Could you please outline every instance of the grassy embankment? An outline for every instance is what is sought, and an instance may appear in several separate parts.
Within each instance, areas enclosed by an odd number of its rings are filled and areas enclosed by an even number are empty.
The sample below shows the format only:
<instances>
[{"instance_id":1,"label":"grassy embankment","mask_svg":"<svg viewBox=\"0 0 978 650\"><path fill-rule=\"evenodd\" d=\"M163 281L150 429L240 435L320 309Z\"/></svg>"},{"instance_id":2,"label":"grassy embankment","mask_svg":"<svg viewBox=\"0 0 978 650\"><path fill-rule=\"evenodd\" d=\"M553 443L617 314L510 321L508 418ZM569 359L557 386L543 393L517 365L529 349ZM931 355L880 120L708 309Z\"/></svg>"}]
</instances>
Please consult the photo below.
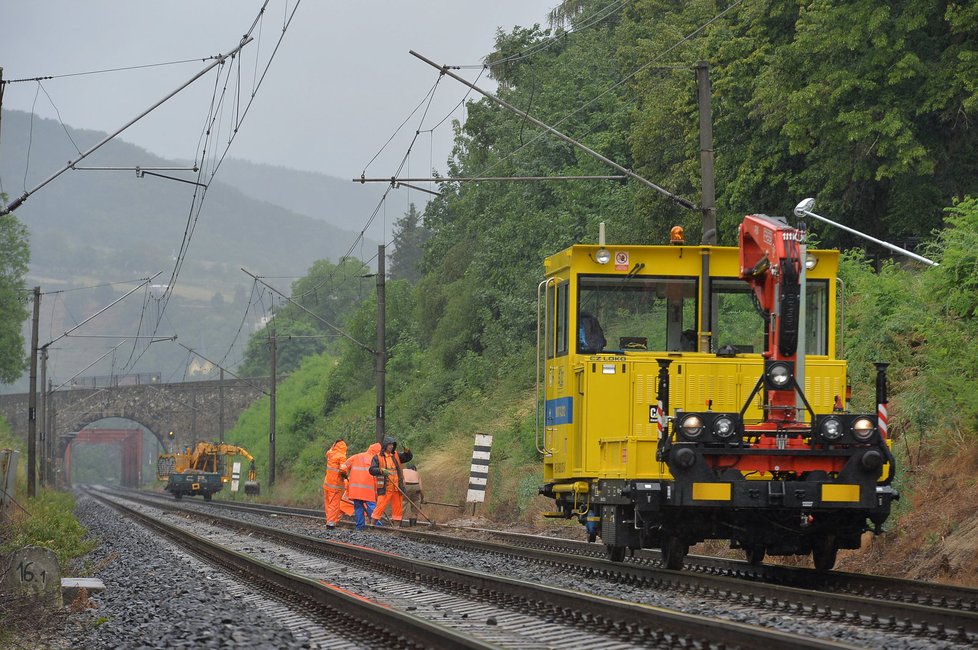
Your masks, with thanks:
<instances>
[{"instance_id":1,"label":"grassy embankment","mask_svg":"<svg viewBox=\"0 0 978 650\"><path fill-rule=\"evenodd\" d=\"M98 542L86 538L86 531L79 523L74 515L75 499L71 493L42 488L34 498L27 497L26 460L26 445L13 436L7 423L0 417L0 449L15 449L21 451L14 502L0 518L0 557L25 546L39 546L50 549L57 555L62 575L71 575L69 560L88 554ZM57 625L60 620L59 613L46 611L33 604L0 592L0 647L11 647L14 638L21 642L43 632L46 628Z\"/></svg>"},{"instance_id":2,"label":"grassy embankment","mask_svg":"<svg viewBox=\"0 0 978 650\"><path fill-rule=\"evenodd\" d=\"M477 507L476 515L499 521L531 523L538 521L537 513L546 507L544 498L536 496L542 473L534 449L534 396L528 383L533 377L532 352L505 361L506 370L471 379L471 369L419 377L417 381L399 384L397 377L388 380L402 389L388 393L386 432L399 440L399 450L409 446L420 471L428 500L461 504L466 494L474 434L479 433L494 435L487 503ZM364 450L375 438L375 394L368 389L324 416L321 405L333 364L326 356L308 357L297 371L280 383L277 393L276 482L274 490L267 489L269 399L264 397L251 406L225 436L228 441L245 447L257 457L263 499L315 506L322 503L321 485L324 468L324 451L341 435L347 440L351 454ZM472 514L472 509L430 506L424 512L440 521Z\"/></svg>"}]
</instances>

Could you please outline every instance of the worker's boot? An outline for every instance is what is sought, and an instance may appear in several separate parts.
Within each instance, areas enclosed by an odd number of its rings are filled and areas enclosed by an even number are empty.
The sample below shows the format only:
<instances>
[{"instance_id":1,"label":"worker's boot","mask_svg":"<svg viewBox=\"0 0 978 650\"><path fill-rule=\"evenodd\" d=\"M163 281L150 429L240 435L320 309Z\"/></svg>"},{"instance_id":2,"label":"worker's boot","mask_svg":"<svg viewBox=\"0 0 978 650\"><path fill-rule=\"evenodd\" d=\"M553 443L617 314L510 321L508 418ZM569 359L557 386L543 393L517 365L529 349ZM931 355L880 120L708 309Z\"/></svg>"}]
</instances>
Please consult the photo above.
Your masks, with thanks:
<instances>
[{"instance_id":1,"label":"worker's boot","mask_svg":"<svg viewBox=\"0 0 978 650\"><path fill-rule=\"evenodd\" d=\"M408 526L413 527L416 525L416 518L411 518L408 520L409 522Z\"/></svg>"}]
</instances>

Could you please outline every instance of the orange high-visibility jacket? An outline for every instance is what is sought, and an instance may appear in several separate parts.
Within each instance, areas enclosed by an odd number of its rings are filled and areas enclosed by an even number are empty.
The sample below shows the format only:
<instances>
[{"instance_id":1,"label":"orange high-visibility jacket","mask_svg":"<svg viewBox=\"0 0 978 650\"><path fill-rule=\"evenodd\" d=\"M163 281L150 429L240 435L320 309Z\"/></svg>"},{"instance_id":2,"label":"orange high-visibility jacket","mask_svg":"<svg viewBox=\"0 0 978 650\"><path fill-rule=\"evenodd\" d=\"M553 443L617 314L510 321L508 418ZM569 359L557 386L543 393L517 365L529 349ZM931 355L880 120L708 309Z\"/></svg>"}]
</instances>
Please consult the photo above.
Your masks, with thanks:
<instances>
[{"instance_id":1,"label":"orange high-visibility jacket","mask_svg":"<svg viewBox=\"0 0 978 650\"><path fill-rule=\"evenodd\" d=\"M338 440L326 453L326 460L327 464L326 471L324 475L323 485L324 489L337 490L343 490L343 482L341 474L341 467L346 460L347 444L342 440Z\"/></svg>"},{"instance_id":2,"label":"orange high-visibility jacket","mask_svg":"<svg viewBox=\"0 0 978 650\"><path fill-rule=\"evenodd\" d=\"M370 472L375 478L377 495L385 494L390 485L397 485L396 491L405 489L402 471L402 463L412 460L412 452L408 451L390 453L380 452L371 460ZM392 472L391 477L382 473L386 469Z\"/></svg>"},{"instance_id":3,"label":"orange high-visibility jacket","mask_svg":"<svg viewBox=\"0 0 978 650\"><path fill-rule=\"evenodd\" d=\"M347 473L349 480L347 494L351 500L376 501L376 497L374 477L370 475L369 470L371 461L376 454L380 452L380 443L374 443L366 451L349 457L342 466L343 471Z\"/></svg>"}]
</instances>

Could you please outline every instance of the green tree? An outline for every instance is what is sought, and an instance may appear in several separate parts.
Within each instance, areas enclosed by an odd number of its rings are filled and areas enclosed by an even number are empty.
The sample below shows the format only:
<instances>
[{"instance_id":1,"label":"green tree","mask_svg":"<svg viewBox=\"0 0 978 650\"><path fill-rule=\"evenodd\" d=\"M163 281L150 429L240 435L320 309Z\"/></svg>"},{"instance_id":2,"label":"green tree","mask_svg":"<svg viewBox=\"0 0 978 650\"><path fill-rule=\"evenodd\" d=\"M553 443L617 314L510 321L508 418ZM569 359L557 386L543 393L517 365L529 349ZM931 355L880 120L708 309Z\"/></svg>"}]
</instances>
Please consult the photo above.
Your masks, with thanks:
<instances>
[{"instance_id":1,"label":"green tree","mask_svg":"<svg viewBox=\"0 0 978 650\"><path fill-rule=\"evenodd\" d=\"M531 342L535 326L535 289L542 272L542 259L576 241L596 241L599 221L610 221L610 231L620 238L631 235L633 187L605 181L557 181L553 182L471 183L443 186L442 195L427 204L423 222L433 234L426 244L418 306L421 337L432 357L450 369L470 352L501 359ZM607 92L619 77L612 35L618 20L613 14L568 37L551 39L553 32L536 27L497 35L496 50L487 60L492 75L499 83L499 96L622 164L630 165L626 126L630 111L616 92ZM610 170L576 148L545 133L520 116L485 100L469 104L467 121L457 129L456 144L448 169L451 176L547 176L608 174ZM607 3L583 2L568 13L572 25L587 22Z\"/></svg>"},{"instance_id":2,"label":"green tree","mask_svg":"<svg viewBox=\"0 0 978 650\"><path fill-rule=\"evenodd\" d=\"M912 238L942 225L942 206L977 190L978 136L970 126L976 115L975 74L978 63L978 42L974 37L978 14L972 5L935 0L854 0L849 2L773 0L745 3L715 23L716 3L700 0L680 4L666 0L641 0L630 5L617 36L626 71L649 65L629 82L639 102L631 138L637 171L690 198L698 195L697 128L693 66L699 59L711 63L720 239L732 244L741 215L753 212L787 215L801 198L815 195L823 212L862 231L884 238ZM823 241L830 245L862 243L838 231L816 223ZM668 50L668 66L656 66L656 57ZM685 217L694 231L699 216L692 212ZM667 205L668 218L683 218ZM708 23L693 38L683 39ZM648 200L650 207L664 202Z\"/></svg>"},{"instance_id":3,"label":"green tree","mask_svg":"<svg viewBox=\"0 0 978 650\"><path fill-rule=\"evenodd\" d=\"M271 308L277 342L277 373L289 373L296 369L303 357L319 353L336 346L331 344L341 338L336 328L343 330L347 320L356 310L366 293L370 293L373 283L368 280L369 269L362 261L347 256L334 265L328 260L317 260L307 274L293 283L290 302ZM267 376L270 372L270 349L268 343L269 332L266 328L251 335L240 372L246 376Z\"/></svg>"},{"instance_id":4,"label":"green tree","mask_svg":"<svg viewBox=\"0 0 978 650\"><path fill-rule=\"evenodd\" d=\"M28 231L11 213L0 217L0 382L7 383L15 381L21 374L26 366L22 325L28 315L26 299L27 293L24 278L27 272L30 255Z\"/></svg>"},{"instance_id":5,"label":"green tree","mask_svg":"<svg viewBox=\"0 0 978 650\"><path fill-rule=\"evenodd\" d=\"M394 279L403 279L415 284L421 278L420 265L424 243L429 238L429 233L421 222L421 215L412 202L408 211L401 219L395 221L393 231L394 249L389 255L390 261L389 278Z\"/></svg>"}]
</instances>

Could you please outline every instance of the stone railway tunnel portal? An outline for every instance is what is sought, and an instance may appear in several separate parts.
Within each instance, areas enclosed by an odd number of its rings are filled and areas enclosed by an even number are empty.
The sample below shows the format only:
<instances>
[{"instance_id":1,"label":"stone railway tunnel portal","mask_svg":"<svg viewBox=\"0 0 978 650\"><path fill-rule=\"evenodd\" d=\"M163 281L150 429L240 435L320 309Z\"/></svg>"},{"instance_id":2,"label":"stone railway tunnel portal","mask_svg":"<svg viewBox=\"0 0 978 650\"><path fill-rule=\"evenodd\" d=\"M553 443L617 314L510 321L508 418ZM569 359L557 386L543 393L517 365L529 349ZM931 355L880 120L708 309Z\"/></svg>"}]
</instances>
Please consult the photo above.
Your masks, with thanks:
<instances>
[{"instance_id":1,"label":"stone railway tunnel portal","mask_svg":"<svg viewBox=\"0 0 978 650\"><path fill-rule=\"evenodd\" d=\"M270 387L269 378L237 379L63 390L49 393L47 397L47 417L36 421L38 458L44 456L47 461L46 479L62 485L66 479L64 463L70 443L94 423L109 418L124 418L144 427L156 438L162 449L168 449L171 442L169 431L175 432L171 444L178 446L191 446L198 440L217 440L235 423L238 417L253 401L266 395ZM0 395L0 411L10 424L14 434L26 441L29 429L29 394Z\"/></svg>"}]
</instances>

